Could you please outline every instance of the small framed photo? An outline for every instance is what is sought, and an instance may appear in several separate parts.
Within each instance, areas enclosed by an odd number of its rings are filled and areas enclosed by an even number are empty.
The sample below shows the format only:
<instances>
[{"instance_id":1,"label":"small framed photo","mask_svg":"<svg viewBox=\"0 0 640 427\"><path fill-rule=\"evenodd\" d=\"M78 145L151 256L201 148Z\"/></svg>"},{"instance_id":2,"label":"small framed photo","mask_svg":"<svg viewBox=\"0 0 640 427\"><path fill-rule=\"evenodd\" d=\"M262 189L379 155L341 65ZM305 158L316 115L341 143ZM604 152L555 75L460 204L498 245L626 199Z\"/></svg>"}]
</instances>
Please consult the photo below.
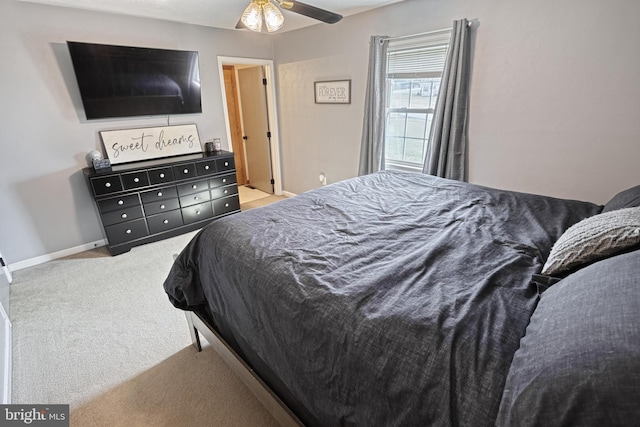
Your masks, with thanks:
<instances>
[{"instance_id":1,"label":"small framed photo","mask_svg":"<svg viewBox=\"0 0 640 427\"><path fill-rule=\"evenodd\" d=\"M314 83L315 91L315 104L351 104L351 80L335 80L333 81L320 81Z\"/></svg>"}]
</instances>

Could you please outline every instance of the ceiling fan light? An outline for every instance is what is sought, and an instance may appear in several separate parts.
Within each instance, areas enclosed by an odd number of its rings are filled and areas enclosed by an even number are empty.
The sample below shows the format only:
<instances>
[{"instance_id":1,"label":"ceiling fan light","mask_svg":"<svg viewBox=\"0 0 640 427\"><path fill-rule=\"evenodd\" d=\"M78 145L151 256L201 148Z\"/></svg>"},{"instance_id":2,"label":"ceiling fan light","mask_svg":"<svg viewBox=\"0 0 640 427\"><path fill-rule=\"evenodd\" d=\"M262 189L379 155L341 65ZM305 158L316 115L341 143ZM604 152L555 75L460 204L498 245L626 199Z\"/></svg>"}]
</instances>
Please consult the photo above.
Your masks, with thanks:
<instances>
[{"instance_id":1,"label":"ceiling fan light","mask_svg":"<svg viewBox=\"0 0 640 427\"><path fill-rule=\"evenodd\" d=\"M278 8L268 1L262 6L263 10L264 18L268 32L272 32L276 31L282 27L284 22L284 18L281 12Z\"/></svg>"},{"instance_id":2,"label":"ceiling fan light","mask_svg":"<svg viewBox=\"0 0 640 427\"><path fill-rule=\"evenodd\" d=\"M262 13L261 6L253 1L247 6L241 17L241 22L249 29L256 32L260 32L262 29Z\"/></svg>"}]
</instances>

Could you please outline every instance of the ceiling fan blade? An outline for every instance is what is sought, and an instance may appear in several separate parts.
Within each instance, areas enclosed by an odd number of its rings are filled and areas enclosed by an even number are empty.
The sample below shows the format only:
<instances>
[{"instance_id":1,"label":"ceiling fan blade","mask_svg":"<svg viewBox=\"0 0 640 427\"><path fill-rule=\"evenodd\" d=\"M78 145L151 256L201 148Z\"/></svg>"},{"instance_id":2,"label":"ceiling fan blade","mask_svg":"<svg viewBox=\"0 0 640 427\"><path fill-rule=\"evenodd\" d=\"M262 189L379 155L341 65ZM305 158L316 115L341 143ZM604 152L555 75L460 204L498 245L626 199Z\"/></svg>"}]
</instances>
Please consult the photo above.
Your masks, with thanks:
<instances>
[{"instance_id":1,"label":"ceiling fan blade","mask_svg":"<svg viewBox=\"0 0 640 427\"><path fill-rule=\"evenodd\" d=\"M342 15L322 9L297 1L283 1L279 2L280 6L291 11L326 23L333 24L339 22L343 17Z\"/></svg>"}]
</instances>

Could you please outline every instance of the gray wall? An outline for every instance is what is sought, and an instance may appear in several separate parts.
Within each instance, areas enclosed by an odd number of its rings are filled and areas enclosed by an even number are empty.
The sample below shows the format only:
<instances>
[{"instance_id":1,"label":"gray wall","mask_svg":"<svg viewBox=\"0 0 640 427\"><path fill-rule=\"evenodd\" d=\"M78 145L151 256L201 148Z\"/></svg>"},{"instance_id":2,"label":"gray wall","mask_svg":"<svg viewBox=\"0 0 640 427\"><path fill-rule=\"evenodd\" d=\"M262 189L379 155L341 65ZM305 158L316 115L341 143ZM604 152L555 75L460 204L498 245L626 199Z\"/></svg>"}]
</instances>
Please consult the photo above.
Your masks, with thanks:
<instances>
[{"instance_id":1,"label":"gray wall","mask_svg":"<svg viewBox=\"0 0 640 427\"><path fill-rule=\"evenodd\" d=\"M171 124L197 122L201 139L220 136L226 144L216 56L275 59L279 92L279 123L284 189L295 194L319 186L318 172L326 172L329 183L357 175L369 39L371 34L403 35L450 27L453 19L477 17L471 95L470 126L470 181L480 184L603 203L618 190L640 183L637 161L640 156L640 85L636 84L640 71L640 29L636 21L640 13L640 2L625 0L542 0L534 2L503 0L411 0L348 18L333 26L319 25L273 37L144 19L79 11L6 0L0 0L0 197L0 251L11 264L103 239L97 215L81 173L86 152L99 146L98 130L163 125L166 119L84 121L65 41L72 40L199 50L203 83L203 114L171 118ZM352 105L316 105L313 101L313 81L352 78Z\"/></svg>"},{"instance_id":2,"label":"gray wall","mask_svg":"<svg viewBox=\"0 0 640 427\"><path fill-rule=\"evenodd\" d=\"M496 187L604 203L617 191L640 183L640 110L637 103L640 98L640 24L640 2L625 0L541 0L533 2L506 0L410 0L348 18L331 27L318 26L278 35L275 44L278 70L284 189L297 193L319 186L318 173L323 170L331 182L354 176L357 172L365 86L369 36L375 34L398 36L451 27L454 18L477 18L473 31L474 37L473 72L470 101L469 152L470 181ZM313 80L352 79L352 105L314 105Z\"/></svg>"},{"instance_id":3,"label":"gray wall","mask_svg":"<svg viewBox=\"0 0 640 427\"><path fill-rule=\"evenodd\" d=\"M143 118L131 120L112 120L86 121L65 42L70 40L191 50L199 50L203 95L203 113L184 116L171 116L171 124L197 123L201 140L218 136L227 144L217 60L217 55L272 59L272 41L270 37L248 33L104 14L5 0L0 0L0 164L0 250L8 263L22 261L104 239L95 209L80 169L87 166L84 155L93 148L100 148L98 130L165 125L168 118Z\"/></svg>"}]
</instances>

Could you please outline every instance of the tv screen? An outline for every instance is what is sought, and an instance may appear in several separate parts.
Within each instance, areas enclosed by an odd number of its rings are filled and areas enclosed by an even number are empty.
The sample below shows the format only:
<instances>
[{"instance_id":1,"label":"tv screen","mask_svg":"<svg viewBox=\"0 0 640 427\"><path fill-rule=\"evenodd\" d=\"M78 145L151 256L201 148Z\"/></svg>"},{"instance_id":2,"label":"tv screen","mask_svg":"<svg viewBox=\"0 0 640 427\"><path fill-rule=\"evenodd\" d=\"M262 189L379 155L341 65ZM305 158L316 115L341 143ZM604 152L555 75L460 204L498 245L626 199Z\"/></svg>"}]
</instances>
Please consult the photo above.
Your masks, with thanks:
<instances>
[{"instance_id":1,"label":"tv screen","mask_svg":"<svg viewBox=\"0 0 640 427\"><path fill-rule=\"evenodd\" d=\"M198 52L97 44L67 41L68 46L87 119L114 118L121 117L201 113L201 93L198 58Z\"/></svg>"}]
</instances>

